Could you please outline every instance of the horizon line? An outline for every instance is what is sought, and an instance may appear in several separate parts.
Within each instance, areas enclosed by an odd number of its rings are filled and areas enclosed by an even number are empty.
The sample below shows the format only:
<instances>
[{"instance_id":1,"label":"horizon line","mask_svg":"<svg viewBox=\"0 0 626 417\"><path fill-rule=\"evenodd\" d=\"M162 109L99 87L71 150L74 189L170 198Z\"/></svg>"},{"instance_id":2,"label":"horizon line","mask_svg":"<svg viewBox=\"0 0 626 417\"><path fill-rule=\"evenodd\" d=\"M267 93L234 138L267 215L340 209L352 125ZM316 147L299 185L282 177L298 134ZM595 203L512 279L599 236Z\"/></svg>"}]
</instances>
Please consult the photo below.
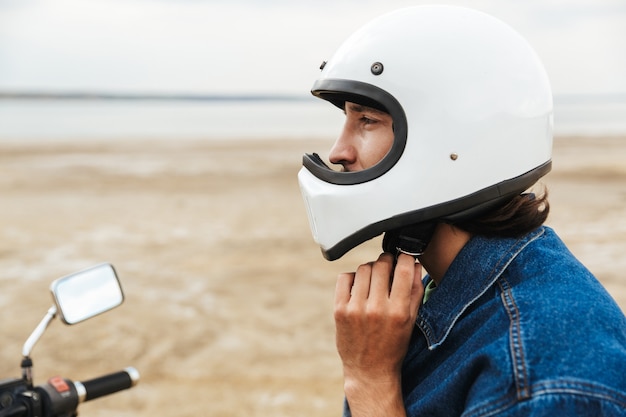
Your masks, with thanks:
<instances>
[{"instance_id":1,"label":"horizon line","mask_svg":"<svg viewBox=\"0 0 626 417\"><path fill-rule=\"evenodd\" d=\"M281 93L187 93L183 92L167 93L137 92L124 92L93 90L55 90L0 90L0 99L37 100L108 100L183 101L305 101L315 98L309 94ZM600 93L567 93L553 94L553 101L584 100L597 100L626 101L626 92L604 92Z\"/></svg>"},{"instance_id":2,"label":"horizon line","mask_svg":"<svg viewBox=\"0 0 626 417\"><path fill-rule=\"evenodd\" d=\"M73 100L143 100L166 101L300 101L307 100L313 96L296 94L246 93L160 93L138 92L117 92L95 91L18 91L0 90L0 99L50 99Z\"/></svg>"}]
</instances>

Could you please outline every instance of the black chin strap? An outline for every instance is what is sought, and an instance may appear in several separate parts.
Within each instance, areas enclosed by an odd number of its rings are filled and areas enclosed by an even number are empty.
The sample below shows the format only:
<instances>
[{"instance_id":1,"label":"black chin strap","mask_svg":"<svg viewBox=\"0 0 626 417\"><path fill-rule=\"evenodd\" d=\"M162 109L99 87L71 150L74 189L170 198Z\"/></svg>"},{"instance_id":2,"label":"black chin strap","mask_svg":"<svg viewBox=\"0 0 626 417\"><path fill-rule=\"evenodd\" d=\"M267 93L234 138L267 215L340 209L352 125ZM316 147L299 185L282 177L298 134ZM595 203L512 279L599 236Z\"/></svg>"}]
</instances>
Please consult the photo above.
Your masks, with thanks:
<instances>
[{"instance_id":1,"label":"black chin strap","mask_svg":"<svg viewBox=\"0 0 626 417\"><path fill-rule=\"evenodd\" d=\"M419 223L404 227L387 231L384 236L382 245L384 251L393 254L404 253L415 257L420 255L425 251L427 246L431 239L437 224L434 220L429 222Z\"/></svg>"}]
</instances>

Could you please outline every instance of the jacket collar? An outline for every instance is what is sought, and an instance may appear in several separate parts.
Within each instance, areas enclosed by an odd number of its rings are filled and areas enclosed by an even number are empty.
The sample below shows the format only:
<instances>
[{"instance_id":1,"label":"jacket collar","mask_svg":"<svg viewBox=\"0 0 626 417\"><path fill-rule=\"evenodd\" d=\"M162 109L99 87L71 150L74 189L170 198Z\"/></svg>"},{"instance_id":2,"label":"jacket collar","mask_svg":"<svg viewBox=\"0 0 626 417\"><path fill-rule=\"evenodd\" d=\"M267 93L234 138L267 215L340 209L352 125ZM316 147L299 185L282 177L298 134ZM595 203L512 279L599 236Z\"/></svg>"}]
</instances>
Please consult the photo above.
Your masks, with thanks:
<instances>
[{"instance_id":1,"label":"jacket collar","mask_svg":"<svg viewBox=\"0 0 626 417\"><path fill-rule=\"evenodd\" d=\"M500 238L489 238L481 236L476 236L470 239L455 258L444 275L436 290L430 297L427 303L421 306L416 323L417 327L423 332L430 350L435 349L443 343L459 318L472 304L488 290L501 275L507 267L527 245L545 233L545 227L541 227L518 239ZM428 276L425 281L429 280Z\"/></svg>"}]
</instances>

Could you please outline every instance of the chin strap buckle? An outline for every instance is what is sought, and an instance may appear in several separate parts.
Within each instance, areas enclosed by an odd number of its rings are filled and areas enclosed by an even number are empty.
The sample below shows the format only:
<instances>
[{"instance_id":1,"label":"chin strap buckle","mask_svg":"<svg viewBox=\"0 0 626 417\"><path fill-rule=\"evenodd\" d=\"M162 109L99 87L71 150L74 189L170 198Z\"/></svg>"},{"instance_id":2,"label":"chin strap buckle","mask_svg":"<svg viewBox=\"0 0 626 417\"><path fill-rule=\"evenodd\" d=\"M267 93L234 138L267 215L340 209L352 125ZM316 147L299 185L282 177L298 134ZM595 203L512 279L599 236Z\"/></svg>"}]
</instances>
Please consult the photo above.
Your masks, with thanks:
<instances>
[{"instance_id":1,"label":"chin strap buckle","mask_svg":"<svg viewBox=\"0 0 626 417\"><path fill-rule=\"evenodd\" d=\"M382 246L385 252L396 254L403 253L415 257L422 255L426 249L432 237L437 223L435 222L428 222L411 225L401 228L391 230L385 233Z\"/></svg>"},{"instance_id":2,"label":"chin strap buckle","mask_svg":"<svg viewBox=\"0 0 626 417\"><path fill-rule=\"evenodd\" d=\"M426 249L428 243L418 238L414 238L402 235L398 237L398 245L395 249L397 254L402 253L415 257L422 255Z\"/></svg>"}]
</instances>

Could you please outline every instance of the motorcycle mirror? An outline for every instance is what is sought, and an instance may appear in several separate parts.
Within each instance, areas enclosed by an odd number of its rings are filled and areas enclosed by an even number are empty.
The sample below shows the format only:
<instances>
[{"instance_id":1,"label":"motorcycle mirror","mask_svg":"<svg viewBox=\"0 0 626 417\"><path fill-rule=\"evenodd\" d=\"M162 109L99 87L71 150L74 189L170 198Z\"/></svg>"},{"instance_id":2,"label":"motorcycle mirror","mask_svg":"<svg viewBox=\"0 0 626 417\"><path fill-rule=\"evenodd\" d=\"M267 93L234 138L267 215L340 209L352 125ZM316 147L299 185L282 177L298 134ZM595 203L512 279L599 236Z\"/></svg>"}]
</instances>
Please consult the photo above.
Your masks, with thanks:
<instances>
[{"instance_id":1,"label":"motorcycle mirror","mask_svg":"<svg viewBox=\"0 0 626 417\"><path fill-rule=\"evenodd\" d=\"M67 324L75 324L119 306L123 302L124 297L118 277L112 265L107 263L103 263L58 279L53 282L50 288L59 314L62 321Z\"/></svg>"}]
</instances>

